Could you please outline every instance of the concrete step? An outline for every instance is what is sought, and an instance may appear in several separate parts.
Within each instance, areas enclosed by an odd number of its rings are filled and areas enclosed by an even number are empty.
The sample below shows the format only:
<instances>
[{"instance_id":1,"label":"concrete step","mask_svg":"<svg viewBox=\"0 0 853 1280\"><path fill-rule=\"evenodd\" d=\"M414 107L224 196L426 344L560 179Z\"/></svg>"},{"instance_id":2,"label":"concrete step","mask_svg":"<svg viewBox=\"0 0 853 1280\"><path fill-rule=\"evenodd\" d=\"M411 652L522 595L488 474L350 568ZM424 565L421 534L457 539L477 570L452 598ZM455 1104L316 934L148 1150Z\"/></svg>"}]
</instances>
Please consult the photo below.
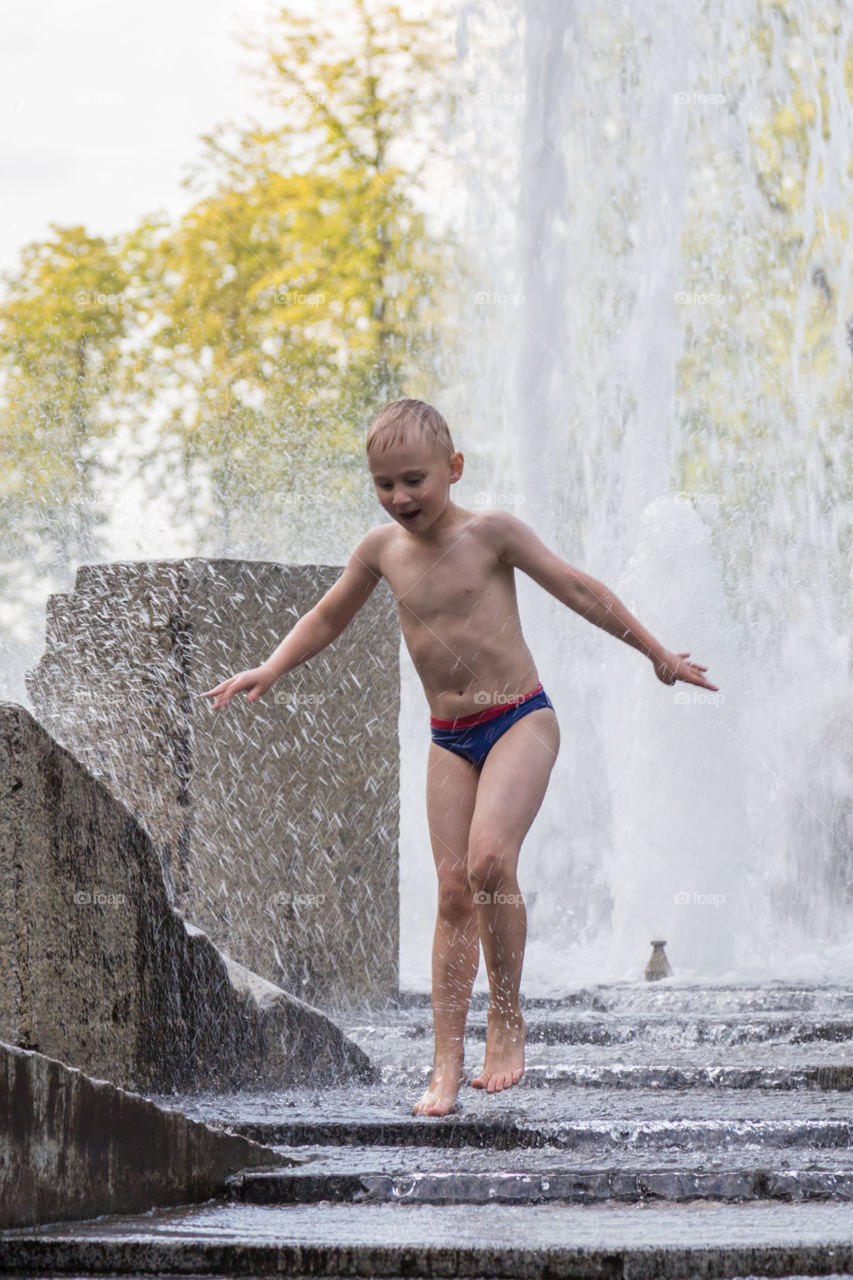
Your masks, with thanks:
<instances>
[{"instance_id":1,"label":"concrete step","mask_svg":"<svg viewBox=\"0 0 853 1280\"><path fill-rule=\"evenodd\" d=\"M792 1094L779 1091L706 1089L680 1091L661 1089L548 1090L524 1088L524 1083L492 1096L463 1085L456 1113L443 1117L413 1116L410 1108L429 1075L425 1072L415 1085L393 1084L248 1094L163 1095L154 1099L161 1105L176 1107L192 1118L221 1125L272 1145L308 1146L343 1145L469 1148L508 1150L521 1146L575 1148L590 1152L636 1151L641 1148L695 1150L769 1150L804 1146L842 1148L853 1145L853 1113L847 1093L807 1091Z\"/></svg>"},{"instance_id":2,"label":"concrete step","mask_svg":"<svg viewBox=\"0 0 853 1280\"><path fill-rule=\"evenodd\" d=\"M546 1018L528 1012L526 1019L528 1025L527 1044L563 1045L567 1044L618 1045L649 1041L680 1046L723 1047L760 1044L767 1041L794 1045L809 1044L820 1041L853 1043L853 1019L848 1015L824 1015L817 1018L783 1012L748 1016L694 1017L667 1014L638 1016L627 1013L582 1013ZM469 1020L465 1038L478 1042L486 1040L486 1019L478 1013ZM428 1018L406 1027L406 1036L412 1040L432 1040L432 1025ZM378 1028L351 1025L352 1033L374 1037L381 1033Z\"/></svg>"},{"instance_id":3,"label":"concrete step","mask_svg":"<svg viewBox=\"0 0 853 1280\"><path fill-rule=\"evenodd\" d=\"M842 1275L853 1272L850 1203L805 1203L795 1206L767 1199L738 1204L696 1199L687 1203L589 1204L483 1204L472 1214L470 1206L397 1203L278 1205L216 1204L5 1233L0 1238L0 1271L6 1274L142 1275L418 1277L427 1276L540 1278L549 1277L621 1277L639 1280L696 1277Z\"/></svg>"},{"instance_id":4,"label":"concrete step","mask_svg":"<svg viewBox=\"0 0 853 1280\"><path fill-rule=\"evenodd\" d=\"M845 988L755 987L667 987L667 983L635 983L578 991L566 1002L540 999L524 1001L528 1032L521 1092L544 1087L549 1093L584 1088L602 1089L822 1091L853 1090L853 993ZM398 1085L414 1091L429 1074L432 1055L432 1021L427 996L411 996L396 1012L372 1011L344 1022L346 1032L371 1058L388 1088ZM486 1031L486 996L474 997L466 1029L466 1057L470 1078L481 1064Z\"/></svg>"},{"instance_id":5,"label":"concrete step","mask_svg":"<svg viewBox=\"0 0 853 1280\"><path fill-rule=\"evenodd\" d=\"M459 1168L443 1172L416 1170L394 1175L380 1168L346 1172L313 1167L297 1171L289 1167L233 1175L229 1180L229 1196L237 1202L255 1204L303 1204L321 1202L372 1202L480 1205L494 1203L512 1204L626 1202L713 1200L722 1201L777 1200L795 1203L853 1200L853 1168L847 1167L806 1168L763 1167L715 1169L641 1168L565 1168L494 1173Z\"/></svg>"},{"instance_id":6,"label":"concrete step","mask_svg":"<svg viewBox=\"0 0 853 1280\"><path fill-rule=\"evenodd\" d=\"M750 1121L737 1124L690 1123L683 1121L631 1124L582 1125L556 1121L536 1125L512 1118L457 1117L414 1117L377 1123L361 1121L328 1121L280 1123L238 1123L231 1126L232 1131L267 1145L286 1148L314 1145L426 1146L494 1148L500 1150L549 1146L571 1149L621 1149L627 1146L678 1147L690 1152L757 1144L766 1150L785 1147L845 1148L853 1144L853 1120L815 1124Z\"/></svg>"},{"instance_id":7,"label":"concrete step","mask_svg":"<svg viewBox=\"0 0 853 1280\"><path fill-rule=\"evenodd\" d=\"M238 1173L228 1185L229 1202L0 1235L0 1274L209 1275L559 1277L731 1277L853 1274L853 1109L851 1103L853 992L820 986L678 987L667 982L585 989L565 1001L525 1001L529 1033L525 1076L518 1086L491 1096L463 1084L456 1113L440 1118L413 1116L410 1108L429 1080L432 1052L429 996L401 1000L394 1009L354 1011L342 1025L380 1068L374 1082L263 1093L169 1095L156 1101L274 1145L295 1167ZM486 1002L475 997L468 1025L469 1067L482 1063Z\"/></svg>"},{"instance_id":8,"label":"concrete step","mask_svg":"<svg viewBox=\"0 0 853 1280\"><path fill-rule=\"evenodd\" d=\"M733 1149L725 1147L696 1149L660 1146L622 1148L582 1146L576 1150L558 1147L510 1147L502 1148L446 1147L373 1146L363 1147L342 1145L286 1147L275 1148L287 1157L280 1167L294 1173L351 1176L379 1173L397 1178L411 1177L414 1173L445 1176L459 1172L498 1176L517 1174L544 1176L581 1171L604 1172L629 1168L639 1174L651 1171L684 1172L718 1172L733 1169L752 1172L773 1169L791 1171L852 1173L853 1169L853 1147L826 1146L822 1148L808 1145L772 1151L757 1145L742 1144ZM259 1170L245 1170L248 1175Z\"/></svg>"},{"instance_id":9,"label":"concrete step","mask_svg":"<svg viewBox=\"0 0 853 1280\"><path fill-rule=\"evenodd\" d=\"M853 1057L831 1050L817 1051L813 1049L781 1054L777 1045L773 1050L705 1054L691 1051L666 1056L662 1051L646 1054L604 1051L599 1047L582 1046L571 1053L527 1051L524 1076L518 1087L524 1090L543 1088L597 1088L702 1089L830 1090L849 1091L853 1086ZM399 1054L390 1050L387 1055L369 1054L386 1085L406 1084L411 1088L430 1076L430 1068L424 1063L424 1055L415 1053L401 1062ZM483 1056L472 1051L467 1054L467 1079L476 1075ZM352 1037L365 1052L365 1042Z\"/></svg>"},{"instance_id":10,"label":"concrete step","mask_svg":"<svg viewBox=\"0 0 853 1280\"><path fill-rule=\"evenodd\" d=\"M702 1017L749 1016L775 1012L798 1012L815 1016L853 1014L853 987L835 984L772 982L731 984L683 982L674 977L657 982L631 981L602 984L568 990L553 996L527 995L522 989L522 1008L536 1017L560 1016L563 1012L589 1010L603 1013L692 1015ZM430 992L401 992L396 999L376 1011L381 1020L394 1021L431 1012ZM488 1007L488 991L477 990L472 995L470 1010L474 1016ZM359 1013L339 1011L344 1021L359 1021Z\"/></svg>"}]
</instances>

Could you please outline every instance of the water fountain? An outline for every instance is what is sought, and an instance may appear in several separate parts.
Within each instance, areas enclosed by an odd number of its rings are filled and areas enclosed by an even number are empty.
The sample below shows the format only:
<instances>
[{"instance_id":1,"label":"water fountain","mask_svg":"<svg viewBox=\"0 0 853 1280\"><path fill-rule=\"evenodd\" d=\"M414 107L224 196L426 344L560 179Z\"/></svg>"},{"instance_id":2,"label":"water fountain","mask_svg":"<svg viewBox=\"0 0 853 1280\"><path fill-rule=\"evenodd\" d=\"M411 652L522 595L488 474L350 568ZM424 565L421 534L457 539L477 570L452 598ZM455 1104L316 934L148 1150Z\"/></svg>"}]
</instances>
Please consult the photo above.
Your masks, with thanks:
<instances>
[{"instance_id":1,"label":"water fountain","mask_svg":"<svg viewBox=\"0 0 853 1280\"><path fill-rule=\"evenodd\" d=\"M846 59L853 22L838 0L821 9L727 0L711 9L535 1L525 11L484 0L460 7L460 68L473 92L458 127L472 184L458 221L483 287L454 299L467 339L420 392L442 407L469 462L460 503L510 506L567 559L605 581L664 642L707 663L721 697L661 685L641 656L572 615L523 578L518 589L527 633L563 727L563 746L547 799L521 857L529 926L523 993L530 1034L523 1086L492 1098L463 1087L460 1114L432 1121L409 1113L429 1074L428 963L436 885L422 820L426 709L404 654L401 705L401 1007L350 1019L345 1029L378 1067L380 1084L255 1095L194 1094L181 1100L186 1112L308 1158L306 1166L237 1177L228 1200L190 1212L0 1237L0 1264L11 1270L108 1268L121 1240L123 1265L137 1272L191 1267L250 1272L503 1274L626 1273L641 1275L840 1273L853 1269L849 1216L851 1185L851 781L847 460L840 428L851 251L838 230L848 196ZM791 105L820 103L804 135L787 118L783 164L761 119ZM665 940L675 975L643 982L650 940ZM468 1027L478 1060L486 1029L482 972Z\"/></svg>"},{"instance_id":2,"label":"water fountain","mask_svg":"<svg viewBox=\"0 0 853 1280\"><path fill-rule=\"evenodd\" d=\"M850 105L843 71L852 18L843 6L732 4L699 13L682 7L568 5L553 1L528 6L523 31L486 22L496 11L465 5L469 80L479 92L468 112L473 155L463 224L493 304L472 306L459 368L482 372L447 389L448 409L473 475L459 501L507 503L565 558L606 582L663 642L705 661L721 693L716 699L665 689L637 653L581 622L524 579L518 587L527 634L563 726L563 743L548 795L523 851L519 875L530 905L525 989L545 994L583 980L640 976L649 937L668 936L676 975L699 979L853 972L853 863L843 836L853 807L853 767L837 729L850 705L850 473L840 418L849 371L850 249L840 218L849 194L846 143ZM404 690L403 905L425 900L431 870L419 829L424 748L417 744L423 701L412 684ZM403 974L423 987L430 921L424 911L403 952ZM805 771L805 743L833 765L829 790Z\"/></svg>"}]
</instances>

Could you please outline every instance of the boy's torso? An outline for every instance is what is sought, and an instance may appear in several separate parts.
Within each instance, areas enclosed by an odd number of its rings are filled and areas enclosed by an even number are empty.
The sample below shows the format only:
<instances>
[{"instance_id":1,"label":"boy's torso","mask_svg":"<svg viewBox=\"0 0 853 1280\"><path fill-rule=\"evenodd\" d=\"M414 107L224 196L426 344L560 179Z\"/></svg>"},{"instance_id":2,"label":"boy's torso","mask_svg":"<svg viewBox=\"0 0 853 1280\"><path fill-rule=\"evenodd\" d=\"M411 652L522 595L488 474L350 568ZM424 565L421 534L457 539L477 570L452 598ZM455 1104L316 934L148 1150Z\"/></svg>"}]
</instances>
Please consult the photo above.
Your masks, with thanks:
<instances>
[{"instance_id":1,"label":"boy's torso","mask_svg":"<svg viewBox=\"0 0 853 1280\"><path fill-rule=\"evenodd\" d=\"M378 566L396 597L404 640L422 682L432 715L448 719L481 711L487 707L528 692L539 682L536 668L520 628L513 568L501 561L488 536L488 523L484 515L459 509L459 518L438 541L421 540L395 525L382 526L386 532L380 548Z\"/></svg>"}]
</instances>

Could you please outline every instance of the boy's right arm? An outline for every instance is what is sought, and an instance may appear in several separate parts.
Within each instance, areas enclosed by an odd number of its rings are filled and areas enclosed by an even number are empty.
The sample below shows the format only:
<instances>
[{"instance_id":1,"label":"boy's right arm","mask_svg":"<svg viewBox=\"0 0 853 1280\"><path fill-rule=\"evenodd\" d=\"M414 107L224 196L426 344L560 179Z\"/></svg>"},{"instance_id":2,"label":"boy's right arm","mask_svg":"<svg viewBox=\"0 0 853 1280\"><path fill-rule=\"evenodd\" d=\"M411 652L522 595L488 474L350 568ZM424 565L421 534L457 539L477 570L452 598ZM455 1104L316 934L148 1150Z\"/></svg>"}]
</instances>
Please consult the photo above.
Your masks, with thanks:
<instances>
[{"instance_id":1,"label":"boy's right arm","mask_svg":"<svg viewBox=\"0 0 853 1280\"><path fill-rule=\"evenodd\" d=\"M202 695L213 698L213 709L227 705L238 692L246 691L248 702L254 702L268 690L277 678L314 656L339 636L366 601L380 579L379 554L388 526L378 526L368 532L355 549L339 579L312 609L303 615L267 660L258 667L241 672L224 681Z\"/></svg>"}]
</instances>

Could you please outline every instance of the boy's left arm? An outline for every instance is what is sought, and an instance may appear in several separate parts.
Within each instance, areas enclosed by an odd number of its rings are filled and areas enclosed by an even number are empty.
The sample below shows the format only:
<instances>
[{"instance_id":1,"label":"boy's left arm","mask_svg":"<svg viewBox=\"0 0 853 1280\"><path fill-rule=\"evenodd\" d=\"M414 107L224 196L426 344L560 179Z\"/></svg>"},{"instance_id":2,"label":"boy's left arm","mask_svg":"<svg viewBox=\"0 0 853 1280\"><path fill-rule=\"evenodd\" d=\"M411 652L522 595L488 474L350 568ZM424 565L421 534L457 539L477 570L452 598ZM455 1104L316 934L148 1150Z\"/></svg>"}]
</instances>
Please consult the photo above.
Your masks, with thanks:
<instances>
[{"instance_id":1,"label":"boy's left arm","mask_svg":"<svg viewBox=\"0 0 853 1280\"><path fill-rule=\"evenodd\" d=\"M679 680L717 690L702 674L708 668L696 662L688 662L689 652L677 654L669 651L653 637L604 584L566 562L549 549L527 525L507 512L497 511L486 515L500 560L516 568L520 569L561 602L604 630L636 648L651 659L656 674L661 681L670 685Z\"/></svg>"}]
</instances>

